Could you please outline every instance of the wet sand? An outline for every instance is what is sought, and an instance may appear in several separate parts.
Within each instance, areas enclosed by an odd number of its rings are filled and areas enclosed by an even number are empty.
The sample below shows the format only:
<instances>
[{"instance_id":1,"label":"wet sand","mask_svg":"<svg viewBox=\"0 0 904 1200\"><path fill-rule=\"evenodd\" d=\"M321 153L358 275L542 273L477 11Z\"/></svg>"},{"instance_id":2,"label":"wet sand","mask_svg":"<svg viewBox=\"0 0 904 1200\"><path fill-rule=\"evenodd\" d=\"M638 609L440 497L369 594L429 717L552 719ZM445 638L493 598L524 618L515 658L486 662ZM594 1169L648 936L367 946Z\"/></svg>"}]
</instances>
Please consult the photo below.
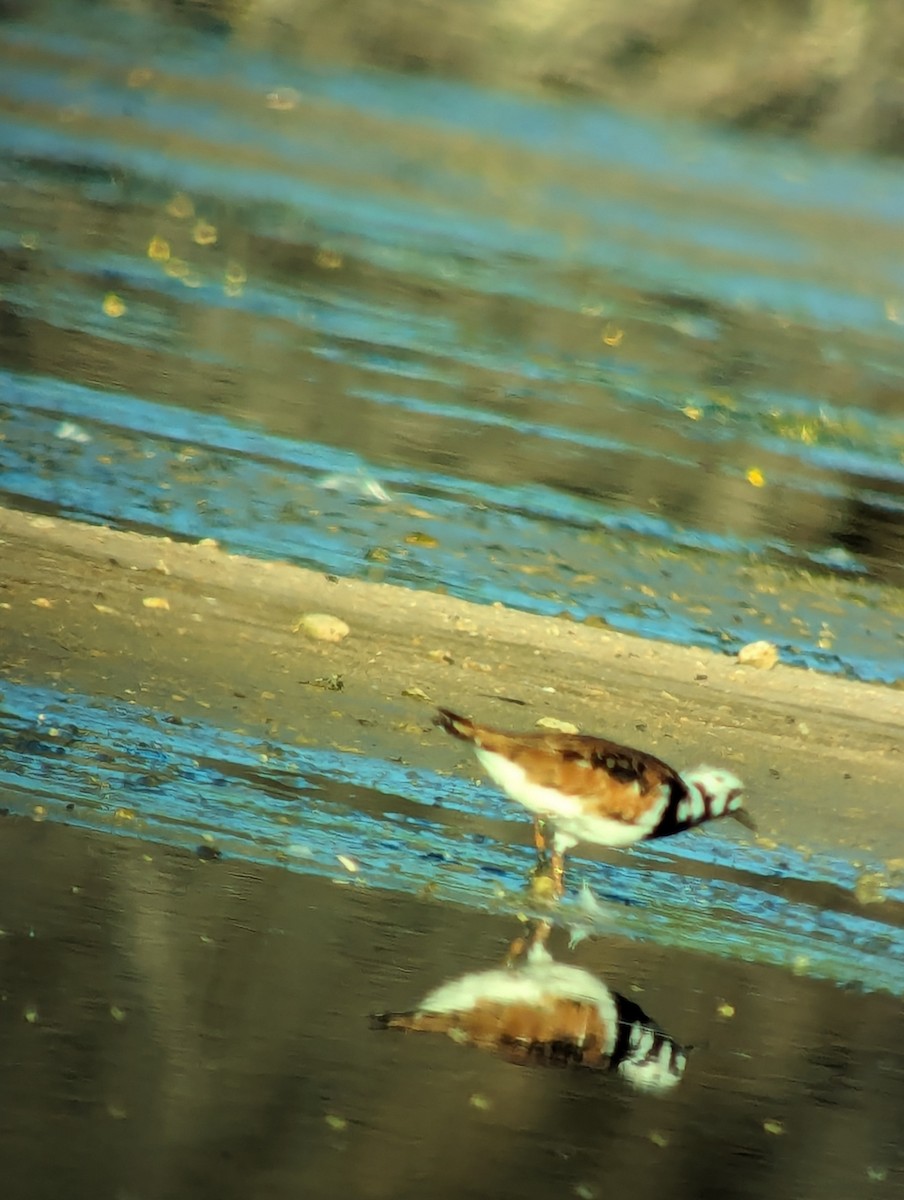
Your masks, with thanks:
<instances>
[{"instance_id":1,"label":"wet sand","mask_svg":"<svg viewBox=\"0 0 904 1200\"><path fill-rule=\"evenodd\" d=\"M478 773L469 755L431 726L431 705L439 702L509 728L531 728L540 716L553 716L650 750L681 768L701 760L728 764L744 778L764 843L868 853L892 860L904 856L904 811L898 803L904 700L900 692L779 665L769 672L740 666L734 659L492 606L476 606L438 594L335 578L284 564L232 556L214 545L188 545L10 510L0 510L2 553L0 654L4 678L138 703L177 716L198 716L227 728L302 745L328 746L432 769ZM306 611L332 613L349 623L350 635L338 644L315 641L292 628Z\"/></svg>"}]
</instances>

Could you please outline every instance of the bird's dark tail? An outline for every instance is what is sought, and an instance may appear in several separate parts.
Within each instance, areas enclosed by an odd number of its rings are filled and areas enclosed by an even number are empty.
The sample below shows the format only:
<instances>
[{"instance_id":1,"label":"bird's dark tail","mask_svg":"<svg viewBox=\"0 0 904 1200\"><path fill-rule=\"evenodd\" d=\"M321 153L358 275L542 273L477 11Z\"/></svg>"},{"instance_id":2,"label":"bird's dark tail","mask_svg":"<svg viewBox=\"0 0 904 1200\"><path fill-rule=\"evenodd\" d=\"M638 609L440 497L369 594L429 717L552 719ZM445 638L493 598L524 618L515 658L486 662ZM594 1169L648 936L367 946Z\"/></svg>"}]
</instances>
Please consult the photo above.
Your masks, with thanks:
<instances>
[{"instance_id":1,"label":"bird's dark tail","mask_svg":"<svg viewBox=\"0 0 904 1200\"><path fill-rule=\"evenodd\" d=\"M370 1028L374 1030L392 1029L407 1032L447 1032L452 1019L460 1019L457 1014L415 1010L406 1012L389 1012L370 1014L369 1019Z\"/></svg>"},{"instance_id":2,"label":"bird's dark tail","mask_svg":"<svg viewBox=\"0 0 904 1200\"><path fill-rule=\"evenodd\" d=\"M374 1013L369 1015L369 1022L370 1028L376 1030L383 1029L404 1027L404 1023L400 1022L400 1017L408 1016L408 1014L400 1014L392 1012L385 1012L383 1013Z\"/></svg>"},{"instance_id":3,"label":"bird's dark tail","mask_svg":"<svg viewBox=\"0 0 904 1200\"><path fill-rule=\"evenodd\" d=\"M447 709L439 707L433 722L448 733L463 740L474 741L476 732L474 722Z\"/></svg>"}]
</instances>

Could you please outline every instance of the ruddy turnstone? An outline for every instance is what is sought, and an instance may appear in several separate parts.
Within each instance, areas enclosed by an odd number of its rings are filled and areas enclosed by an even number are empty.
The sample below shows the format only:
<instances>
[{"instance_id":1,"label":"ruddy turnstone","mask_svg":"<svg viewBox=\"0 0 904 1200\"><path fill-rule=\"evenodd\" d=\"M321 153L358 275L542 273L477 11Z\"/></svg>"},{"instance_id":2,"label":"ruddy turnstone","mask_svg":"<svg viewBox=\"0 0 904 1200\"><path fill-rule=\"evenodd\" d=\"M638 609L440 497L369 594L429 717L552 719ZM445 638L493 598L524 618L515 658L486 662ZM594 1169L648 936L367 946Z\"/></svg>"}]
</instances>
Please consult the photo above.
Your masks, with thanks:
<instances>
[{"instance_id":1,"label":"ruddy turnstone","mask_svg":"<svg viewBox=\"0 0 904 1200\"><path fill-rule=\"evenodd\" d=\"M636 1089L659 1092L669 1090L682 1078L687 1060L687 1052L669 1037L633 1002L610 990L602 981L586 970L555 961L543 945L535 942L519 965L464 975L433 990L414 1011L376 1014L370 1018L373 1028L418 1032L444 1033L457 1042L469 1044L520 1065L582 1066L590 1069L615 1071Z\"/></svg>"},{"instance_id":2,"label":"ruddy turnstone","mask_svg":"<svg viewBox=\"0 0 904 1200\"><path fill-rule=\"evenodd\" d=\"M481 764L499 787L535 815L535 840L539 850L545 850L545 836L541 824L545 819L554 822L552 869L556 890L563 891L564 853L582 840L612 847L624 847L641 840L676 834L711 819L731 815L751 829L756 828L743 807L743 789L740 780L727 770L700 766L681 774L653 755L593 736L552 732L507 733L478 723L440 707L434 722L451 735L471 743Z\"/></svg>"}]
</instances>

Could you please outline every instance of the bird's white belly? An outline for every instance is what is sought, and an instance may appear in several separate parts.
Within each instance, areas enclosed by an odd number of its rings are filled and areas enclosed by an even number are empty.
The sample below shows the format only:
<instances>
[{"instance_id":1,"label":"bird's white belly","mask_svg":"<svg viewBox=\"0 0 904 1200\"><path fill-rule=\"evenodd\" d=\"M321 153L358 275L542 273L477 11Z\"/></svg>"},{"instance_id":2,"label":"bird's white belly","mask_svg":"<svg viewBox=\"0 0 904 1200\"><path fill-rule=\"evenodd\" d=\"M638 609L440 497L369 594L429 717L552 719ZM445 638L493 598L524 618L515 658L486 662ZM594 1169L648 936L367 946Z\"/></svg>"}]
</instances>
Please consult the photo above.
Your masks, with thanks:
<instances>
[{"instance_id":1,"label":"bird's white belly","mask_svg":"<svg viewBox=\"0 0 904 1200\"><path fill-rule=\"evenodd\" d=\"M617 820L601 816L579 816L572 818L554 818L555 822L557 848L564 849L583 841L615 848L627 846L647 836L654 826L639 822Z\"/></svg>"},{"instance_id":2,"label":"bird's white belly","mask_svg":"<svg viewBox=\"0 0 904 1200\"><path fill-rule=\"evenodd\" d=\"M625 821L588 813L581 797L543 786L531 781L519 764L503 756L475 746L477 757L493 781L511 797L536 815L552 819L555 823L559 848L564 849L581 841L616 847L627 846L649 835L660 822L668 798L667 789L660 788L661 793L637 821Z\"/></svg>"}]
</instances>

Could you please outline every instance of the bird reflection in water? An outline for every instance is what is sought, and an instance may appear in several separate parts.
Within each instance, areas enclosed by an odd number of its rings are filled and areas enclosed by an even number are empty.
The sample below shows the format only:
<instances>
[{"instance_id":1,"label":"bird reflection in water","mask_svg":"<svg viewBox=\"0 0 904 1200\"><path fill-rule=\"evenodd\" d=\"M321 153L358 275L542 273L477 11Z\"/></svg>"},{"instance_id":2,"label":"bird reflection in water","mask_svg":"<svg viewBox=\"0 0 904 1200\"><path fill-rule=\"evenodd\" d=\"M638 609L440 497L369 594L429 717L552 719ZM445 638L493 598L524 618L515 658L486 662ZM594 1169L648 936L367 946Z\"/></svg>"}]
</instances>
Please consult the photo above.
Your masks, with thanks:
<instances>
[{"instance_id":1,"label":"bird reflection in water","mask_svg":"<svg viewBox=\"0 0 904 1200\"><path fill-rule=\"evenodd\" d=\"M667 1093L683 1078L688 1053L630 1000L616 993L589 971L554 960L545 945L551 927L547 921L537 921L529 937L515 940L507 966L471 973L445 983L427 995L413 1011L376 1014L371 1019L373 1028L415 1032L444 1033L456 1042L492 1052L517 1065L574 1066L615 1073L634 1088L651 1093Z\"/></svg>"}]
</instances>

